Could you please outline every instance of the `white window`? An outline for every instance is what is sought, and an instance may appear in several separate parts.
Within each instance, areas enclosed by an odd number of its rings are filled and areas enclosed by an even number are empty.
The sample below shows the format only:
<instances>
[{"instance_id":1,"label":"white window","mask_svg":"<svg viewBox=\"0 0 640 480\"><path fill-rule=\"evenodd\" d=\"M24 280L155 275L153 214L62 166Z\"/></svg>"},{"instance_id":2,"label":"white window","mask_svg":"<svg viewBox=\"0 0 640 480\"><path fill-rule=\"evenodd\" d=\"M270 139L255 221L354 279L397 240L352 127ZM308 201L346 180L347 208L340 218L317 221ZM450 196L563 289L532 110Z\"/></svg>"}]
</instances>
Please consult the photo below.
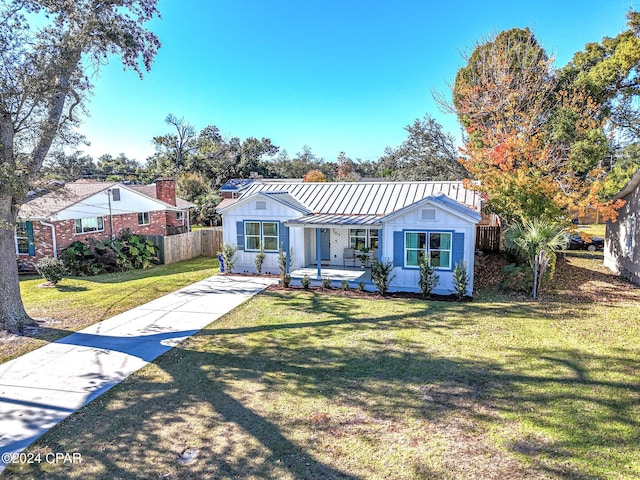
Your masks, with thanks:
<instances>
[{"instance_id":1,"label":"white window","mask_svg":"<svg viewBox=\"0 0 640 480\"><path fill-rule=\"evenodd\" d=\"M18 222L16 225L16 250L18 254L29 255L30 253L30 243L33 243L33 230L27 227L27 222Z\"/></svg>"},{"instance_id":2,"label":"white window","mask_svg":"<svg viewBox=\"0 0 640 480\"><path fill-rule=\"evenodd\" d=\"M357 250L370 249L378 249L378 230L356 229L349 229L350 244L350 248Z\"/></svg>"},{"instance_id":3,"label":"white window","mask_svg":"<svg viewBox=\"0 0 640 480\"><path fill-rule=\"evenodd\" d=\"M142 226L143 225L149 225L150 223L150 213L148 212L139 212L138 215L138 225Z\"/></svg>"},{"instance_id":4,"label":"white window","mask_svg":"<svg viewBox=\"0 0 640 480\"><path fill-rule=\"evenodd\" d=\"M410 267L418 267L425 257L428 259L432 267L436 269L451 269L451 250L452 246L451 237L452 233L436 232L405 232L405 266Z\"/></svg>"},{"instance_id":5,"label":"white window","mask_svg":"<svg viewBox=\"0 0 640 480\"><path fill-rule=\"evenodd\" d=\"M104 230L104 221L102 217L95 217L89 218L75 219L75 233L77 234L93 232L102 231Z\"/></svg>"},{"instance_id":6,"label":"white window","mask_svg":"<svg viewBox=\"0 0 640 480\"><path fill-rule=\"evenodd\" d=\"M262 248L267 252L278 252L279 234L279 222L245 222L245 251L258 251Z\"/></svg>"},{"instance_id":7,"label":"white window","mask_svg":"<svg viewBox=\"0 0 640 480\"><path fill-rule=\"evenodd\" d=\"M184 212L180 211L176 212L176 218L178 221L182 221L184 218Z\"/></svg>"}]
</instances>

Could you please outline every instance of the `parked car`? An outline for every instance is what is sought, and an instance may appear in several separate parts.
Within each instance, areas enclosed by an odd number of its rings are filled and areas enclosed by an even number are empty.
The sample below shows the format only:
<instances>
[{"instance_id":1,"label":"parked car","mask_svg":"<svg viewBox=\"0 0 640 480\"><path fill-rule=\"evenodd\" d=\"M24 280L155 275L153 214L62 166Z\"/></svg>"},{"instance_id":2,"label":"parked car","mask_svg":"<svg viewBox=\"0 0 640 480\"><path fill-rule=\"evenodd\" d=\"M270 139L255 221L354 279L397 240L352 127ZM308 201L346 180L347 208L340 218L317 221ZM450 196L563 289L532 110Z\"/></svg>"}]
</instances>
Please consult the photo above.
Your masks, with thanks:
<instances>
[{"instance_id":1,"label":"parked car","mask_svg":"<svg viewBox=\"0 0 640 480\"><path fill-rule=\"evenodd\" d=\"M567 249L574 250L587 250L592 252L598 250L604 250L604 238L595 236L592 236L589 241L585 241L580 235L576 234L568 234L568 244Z\"/></svg>"}]
</instances>

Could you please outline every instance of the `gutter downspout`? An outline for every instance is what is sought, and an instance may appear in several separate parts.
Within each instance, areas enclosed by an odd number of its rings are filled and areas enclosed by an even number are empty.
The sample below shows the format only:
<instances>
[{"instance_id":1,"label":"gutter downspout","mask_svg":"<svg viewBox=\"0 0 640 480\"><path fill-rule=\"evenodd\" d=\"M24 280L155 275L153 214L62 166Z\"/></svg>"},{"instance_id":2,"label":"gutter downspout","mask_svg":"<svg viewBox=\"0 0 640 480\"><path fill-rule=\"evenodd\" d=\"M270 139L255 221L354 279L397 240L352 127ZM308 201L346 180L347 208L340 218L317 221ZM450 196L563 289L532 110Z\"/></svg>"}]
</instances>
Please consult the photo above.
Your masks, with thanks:
<instances>
[{"instance_id":1,"label":"gutter downspout","mask_svg":"<svg viewBox=\"0 0 640 480\"><path fill-rule=\"evenodd\" d=\"M57 243L55 225L48 223L45 222L41 220L41 222L40 220L41 225L46 226L51 228L52 239L53 257L57 259L58 258L57 249Z\"/></svg>"}]
</instances>

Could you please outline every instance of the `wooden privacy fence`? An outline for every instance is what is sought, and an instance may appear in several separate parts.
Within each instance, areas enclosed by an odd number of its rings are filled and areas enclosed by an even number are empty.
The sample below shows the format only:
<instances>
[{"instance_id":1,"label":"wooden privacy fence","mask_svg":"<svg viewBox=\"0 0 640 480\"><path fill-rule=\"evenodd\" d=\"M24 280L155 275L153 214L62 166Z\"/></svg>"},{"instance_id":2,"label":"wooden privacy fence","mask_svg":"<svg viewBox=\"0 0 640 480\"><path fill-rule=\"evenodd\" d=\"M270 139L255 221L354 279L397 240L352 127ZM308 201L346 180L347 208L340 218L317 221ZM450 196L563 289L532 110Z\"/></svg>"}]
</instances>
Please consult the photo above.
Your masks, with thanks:
<instances>
[{"instance_id":1,"label":"wooden privacy fence","mask_svg":"<svg viewBox=\"0 0 640 480\"><path fill-rule=\"evenodd\" d=\"M501 227L497 226L477 225L476 230L476 242L475 249L487 253L496 253L500 251L500 239Z\"/></svg>"},{"instance_id":2,"label":"wooden privacy fence","mask_svg":"<svg viewBox=\"0 0 640 480\"><path fill-rule=\"evenodd\" d=\"M200 256L214 257L221 249L222 241L222 228L208 228L181 234L168 236L147 236L158 248L158 257L161 264L171 264L186 260Z\"/></svg>"}]
</instances>

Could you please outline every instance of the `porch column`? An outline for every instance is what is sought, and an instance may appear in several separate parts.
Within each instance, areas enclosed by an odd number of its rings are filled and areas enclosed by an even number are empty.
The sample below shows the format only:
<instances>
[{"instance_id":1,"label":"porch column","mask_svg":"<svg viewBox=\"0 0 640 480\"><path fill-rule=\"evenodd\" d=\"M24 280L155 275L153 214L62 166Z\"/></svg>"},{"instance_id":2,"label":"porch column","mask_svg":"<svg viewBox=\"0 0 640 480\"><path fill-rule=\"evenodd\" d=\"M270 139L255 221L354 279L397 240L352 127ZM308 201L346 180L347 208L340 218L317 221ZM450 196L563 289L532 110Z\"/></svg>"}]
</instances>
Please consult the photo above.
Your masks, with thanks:
<instances>
[{"instance_id":1,"label":"porch column","mask_svg":"<svg viewBox=\"0 0 640 480\"><path fill-rule=\"evenodd\" d=\"M321 230L320 228L316 228L316 247L317 269L317 277L321 279Z\"/></svg>"}]
</instances>

